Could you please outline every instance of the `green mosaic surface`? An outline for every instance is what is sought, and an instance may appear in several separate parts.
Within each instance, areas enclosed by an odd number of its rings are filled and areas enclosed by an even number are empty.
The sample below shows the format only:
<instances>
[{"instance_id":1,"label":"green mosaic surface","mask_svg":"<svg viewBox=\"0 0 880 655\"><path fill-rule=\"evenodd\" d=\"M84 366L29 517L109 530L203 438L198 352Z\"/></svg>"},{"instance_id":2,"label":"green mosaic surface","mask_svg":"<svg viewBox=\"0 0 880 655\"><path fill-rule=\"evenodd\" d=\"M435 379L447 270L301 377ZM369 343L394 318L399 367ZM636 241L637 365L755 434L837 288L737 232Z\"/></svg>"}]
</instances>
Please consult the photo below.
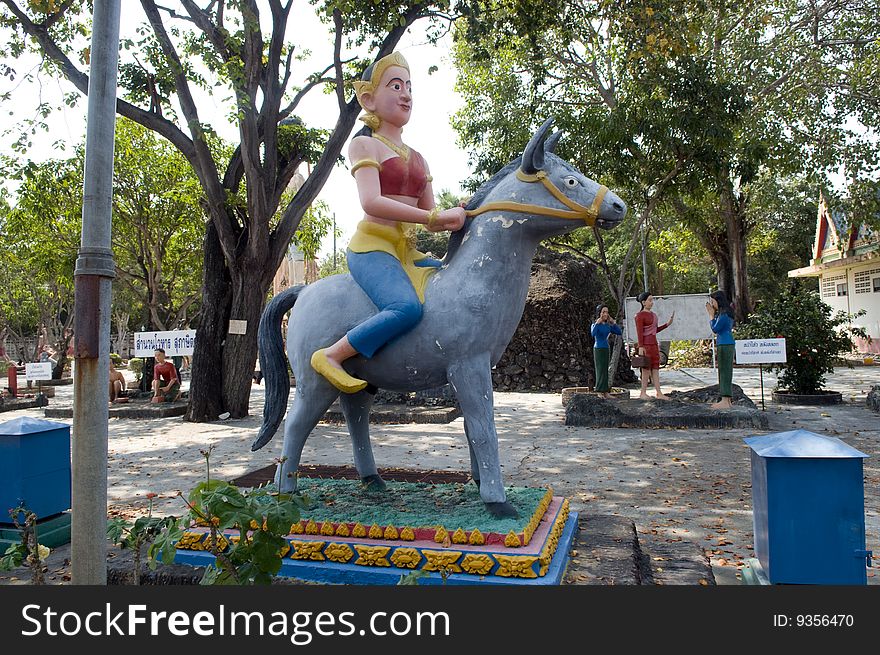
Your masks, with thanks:
<instances>
[{"instance_id":1,"label":"green mosaic surface","mask_svg":"<svg viewBox=\"0 0 880 655\"><path fill-rule=\"evenodd\" d=\"M489 514L480 498L478 488L472 483L430 484L426 483L386 482L388 489L385 493L366 492L359 481L307 478L300 478L298 488L311 502L310 508L303 511L304 520L339 522L359 522L368 527L373 524L417 527L428 527L440 524L447 528L478 529L482 532L506 533L510 531L521 532L528 523L546 492L547 488L506 487L507 499L518 511L519 518L496 519Z\"/></svg>"}]
</instances>

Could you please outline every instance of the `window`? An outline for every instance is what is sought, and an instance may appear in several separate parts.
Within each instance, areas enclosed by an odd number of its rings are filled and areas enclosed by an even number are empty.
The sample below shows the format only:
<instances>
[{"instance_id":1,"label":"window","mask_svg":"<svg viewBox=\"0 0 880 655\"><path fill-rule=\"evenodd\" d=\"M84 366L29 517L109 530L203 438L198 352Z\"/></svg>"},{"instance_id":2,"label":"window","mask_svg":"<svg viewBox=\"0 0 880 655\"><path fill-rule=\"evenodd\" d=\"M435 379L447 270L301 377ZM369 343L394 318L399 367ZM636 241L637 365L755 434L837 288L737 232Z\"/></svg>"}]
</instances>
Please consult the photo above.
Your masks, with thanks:
<instances>
[{"instance_id":1,"label":"window","mask_svg":"<svg viewBox=\"0 0 880 655\"><path fill-rule=\"evenodd\" d=\"M880 277L877 277L873 278L873 291L876 292L880 292Z\"/></svg>"},{"instance_id":2,"label":"window","mask_svg":"<svg viewBox=\"0 0 880 655\"><path fill-rule=\"evenodd\" d=\"M841 284L837 284L836 289L836 295L839 297L847 296L847 286L846 282Z\"/></svg>"},{"instance_id":3,"label":"window","mask_svg":"<svg viewBox=\"0 0 880 655\"><path fill-rule=\"evenodd\" d=\"M859 271L854 274L855 294L872 293L872 276L875 276L880 273L880 268L875 268L875 269ZM873 290L878 291L876 277L873 286Z\"/></svg>"},{"instance_id":4,"label":"window","mask_svg":"<svg viewBox=\"0 0 880 655\"><path fill-rule=\"evenodd\" d=\"M834 275L836 276L825 277L822 279L821 286L821 297L833 297L837 295L840 295L839 290L840 283L842 282L845 288L846 284L845 285L846 275Z\"/></svg>"}]
</instances>

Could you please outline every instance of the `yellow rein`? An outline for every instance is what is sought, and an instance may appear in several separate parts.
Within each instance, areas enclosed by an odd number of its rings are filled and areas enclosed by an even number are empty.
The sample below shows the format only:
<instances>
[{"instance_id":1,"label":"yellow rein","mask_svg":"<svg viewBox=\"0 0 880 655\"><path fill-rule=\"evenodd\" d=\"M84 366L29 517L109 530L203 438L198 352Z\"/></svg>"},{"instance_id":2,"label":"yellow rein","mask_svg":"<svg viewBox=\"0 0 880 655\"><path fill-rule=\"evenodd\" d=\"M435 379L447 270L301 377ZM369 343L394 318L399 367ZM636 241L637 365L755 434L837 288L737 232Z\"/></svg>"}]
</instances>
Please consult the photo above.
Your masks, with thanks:
<instances>
[{"instance_id":1,"label":"yellow rein","mask_svg":"<svg viewBox=\"0 0 880 655\"><path fill-rule=\"evenodd\" d=\"M499 201L487 203L476 209L466 211L467 216L475 216L489 211L500 210L534 214L567 219L582 220L589 226L594 225L605 195L608 190L603 184L599 189L590 207L583 206L564 195L548 178L544 171L539 171L534 174L527 174L518 168L517 173L518 179L525 182L535 182L540 181L555 198L570 209L568 210L551 208L538 205L520 203L513 201Z\"/></svg>"}]
</instances>

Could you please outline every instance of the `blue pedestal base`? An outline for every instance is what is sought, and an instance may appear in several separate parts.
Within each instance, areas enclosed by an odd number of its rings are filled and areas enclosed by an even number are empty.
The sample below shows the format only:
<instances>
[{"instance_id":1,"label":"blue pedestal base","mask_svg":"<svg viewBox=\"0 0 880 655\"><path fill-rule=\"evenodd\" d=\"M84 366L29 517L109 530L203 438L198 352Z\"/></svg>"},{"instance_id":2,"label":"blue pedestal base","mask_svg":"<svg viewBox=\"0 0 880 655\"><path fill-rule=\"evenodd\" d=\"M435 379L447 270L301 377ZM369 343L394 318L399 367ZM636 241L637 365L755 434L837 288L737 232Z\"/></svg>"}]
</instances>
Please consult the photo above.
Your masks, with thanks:
<instances>
[{"instance_id":1,"label":"blue pedestal base","mask_svg":"<svg viewBox=\"0 0 880 655\"><path fill-rule=\"evenodd\" d=\"M379 567L319 561L284 559L279 575L314 582L330 584L377 585L397 585L401 577L411 574L412 570L394 567ZM515 578L492 575L482 576L464 573L454 573L447 575L445 582L439 572L426 572L418 581L418 585L513 585L540 586L561 584L570 556L570 550L578 525L576 512L570 512L546 574L536 578ZM214 562L214 557L210 552L201 551L178 550L174 563L196 566L206 566Z\"/></svg>"}]
</instances>

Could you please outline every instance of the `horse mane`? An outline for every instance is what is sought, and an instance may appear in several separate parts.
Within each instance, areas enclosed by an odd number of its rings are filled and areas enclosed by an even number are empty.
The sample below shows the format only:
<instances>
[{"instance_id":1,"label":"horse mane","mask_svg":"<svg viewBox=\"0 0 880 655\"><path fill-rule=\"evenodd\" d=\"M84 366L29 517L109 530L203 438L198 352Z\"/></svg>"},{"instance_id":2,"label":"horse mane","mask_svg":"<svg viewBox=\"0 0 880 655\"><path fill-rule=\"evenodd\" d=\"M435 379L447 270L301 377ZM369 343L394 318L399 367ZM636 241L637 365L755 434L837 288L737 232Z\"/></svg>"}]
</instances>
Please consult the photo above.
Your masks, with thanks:
<instances>
[{"instance_id":1,"label":"horse mane","mask_svg":"<svg viewBox=\"0 0 880 655\"><path fill-rule=\"evenodd\" d=\"M497 172L479 187L475 194L471 197L465 206L465 210L471 210L480 206L488 195L500 181L512 173L521 163L521 154ZM447 252L443 260L444 264L448 264L459 248L473 221L473 217L468 217L465 221L464 225L458 230L450 235L447 248Z\"/></svg>"}]
</instances>

